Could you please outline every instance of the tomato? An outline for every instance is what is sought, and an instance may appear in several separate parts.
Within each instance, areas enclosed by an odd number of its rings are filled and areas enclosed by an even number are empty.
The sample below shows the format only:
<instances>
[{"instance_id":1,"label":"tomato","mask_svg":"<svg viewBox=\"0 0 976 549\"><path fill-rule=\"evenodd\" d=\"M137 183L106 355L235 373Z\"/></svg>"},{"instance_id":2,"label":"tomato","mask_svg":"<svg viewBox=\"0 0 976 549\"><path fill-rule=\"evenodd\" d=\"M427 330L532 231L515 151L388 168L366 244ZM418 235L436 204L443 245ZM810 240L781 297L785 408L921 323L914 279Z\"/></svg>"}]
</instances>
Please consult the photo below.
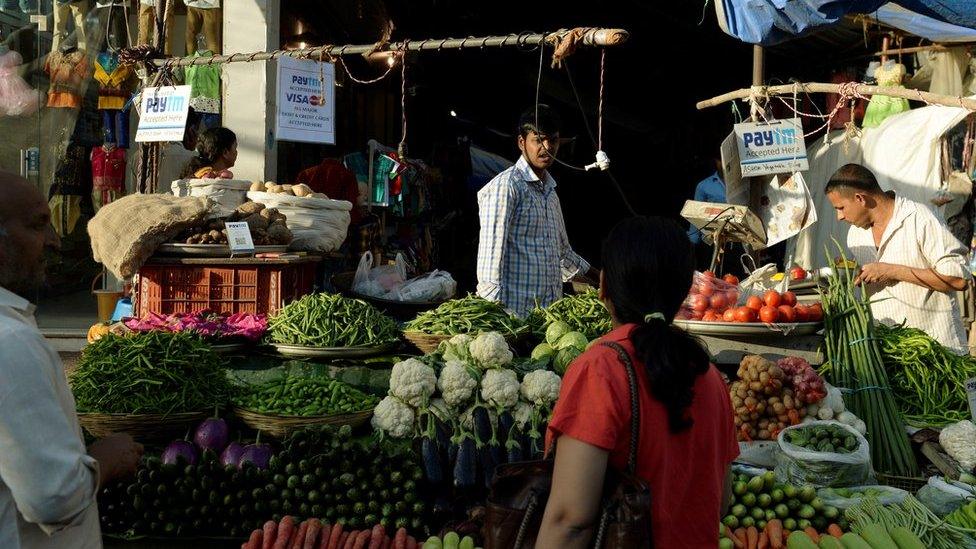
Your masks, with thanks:
<instances>
[{"instance_id":1,"label":"tomato","mask_svg":"<svg viewBox=\"0 0 976 549\"><path fill-rule=\"evenodd\" d=\"M702 312L692 311L690 318L690 320L700 321L703 317L703 313Z\"/></svg>"},{"instance_id":2,"label":"tomato","mask_svg":"<svg viewBox=\"0 0 976 549\"><path fill-rule=\"evenodd\" d=\"M735 308L734 317L735 322L745 323L754 322L757 320L757 311L747 306Z\"/></svg>"},{"instance_id":3,"label":"tomato","mask_svg":"<svg viewBox=\"0 0 976 549\"><path fill-rule=\"evenodd\" d=\"M796 313L793 306L788 305L784 304L779 306L778 309L780 317L780 321L784 323L792 323L796 321Z\"/></svg>"},{"instance_id":4,"label":"tomato","mask_svg":"<svg viewBox=\"0 0 976 549\"><path fill-rule=\"evenodd\" d=\"M729 306L726 296L725 292L719 292L711 296L710 300L710 304L711 308L717 311L723 312Z\"/></svg>"},{"instance_id":5,"label":"tomato","mask_svg":"<svg viewBox=\"0 0 976 549\"><path fill-rule=\"evenodd\" d=\"M760 310L759 314L759 318L761 322L766 323L776 323L779 319L779 312L777 308L772 306L767 305Z\"/></svg>"},{"instance_id":6,"label":"tomato","mask_svg":"<svg viewBox=\"0 0 976 549\"><path fill-rule=\"evenodd\" d=\"M704 311L708 309L709 305L709 299L702 295L697 294L690 296L689 300L689 304L693 312L704 313Z\"/></svg>"},{"instance_id":7,"label":"tomato","mask_svg":"<svg viewBox=\"0 0 976 549\"><path fill-rule=\"evenodd\" d=\"M806 306L801 304L799 304L794 307L796 318L796 322L808 322L808 310Z\"/></svg>"},{"instance_id":8,"label":"tomato","mask_svg":"<svg viewBox=\"0 0 976 549\"><path fill-rule=\"evenodd\" d=\"M699 287L699 294L705 297L711 297L715 292L715 286L712 280L703 280Z\"/></svg>"},{"instance_id":9,"label":"tomato","mask_svg":"<svg viewBox=\"0 0 976 549\"><path fill-rule=\"evenodd\" d=\"M732 308L728 308L724 313L722 317L723 322L735 322L735 313L736 309Z\"/></svg>"},{"instance_id":10,"label":"tomato","mask_svg":"<svg viewBox=\"0 0 976 549\"><path fill-rule=\"evenodd\" d=\"M807 271L800 267L795 265L790 271L790 275L792 280L799 281L803 280L807 278Z\"/></svg>"},{"instance_id":11,"label":"tomato","mask_svg":"<svg viewBox=\"0 0 976 549\"><path fill-rule=\"evenodd\" d=\"M737 289L730 289L725 292L727 302L730 307L734 307L736 305L739 298L739 293Z\"/></svg>"},{"instance_id":12,"label":"tomato","mask_svg":"<svg viewBox=\"0 0 976 549\"><path fill-rule=\"evenodd\" d=\"M763 300L766 305L773 308L777 308L782 302L782 298L779 293L774 290L768 290L764 295Z\"/></svg>"},{"instance_id":13,"label":"tomato","mask_svg":"<svg viewBox=\"0 0 976 549\"><path fill-rule=\"evenodd\" d=\"M724 274L723 280L728 283L734 285L738 285L740 281L739 278L734 275L730 274L726 274L725 276Z\"/></svg>"},{"instance_id":14,"label":"tomato","mask_svg":"<svg viewBox=\"0 0 976 549\"><path fill-rule=\"evenodd\" d=\"M706 322L716 322L720 320L719 316L713 310L709 310L703 315L702 320Z\"/></svg>"},{"instance_id":15,"label":"tomato","mask_svg":"<svg viewBox=\"0 0 976 549\"><path fill-rule=\"evenodd\" d=\"M787 291L782 294L782 305L795 306L797 303L797 299L795 294L791 291Z\"/></svg>"},{"instance_id":16,"label":"tomato","mask_svg":"<svg viewBox=\"0 0 976 549\"><path fill-rule=\"evenodd\" d=\"M750 308L757 312L764 306L762 299L757 296L750 296L746 303L746 307Z\"/></svg>"},{"instance_id":17,"label":"tomato","mask_svg":"<svg viewBox=\"0 0 976 549\"><path fill-rule=\"evenodd\" d=\"M712 271L705 271L702 273L705 278L710 279L714 279L716 274Z\"/></svg>"},{"instance_id":18,"label":"tomato","mask_svg":"<svg viewBox=\"0 0 976 549\"><path fill-rule=\"evenodd\" d=\"M807 308L808 317L810 322L819 322L823 320L823 311L821 303L814 303Z\"/></svg>"}]
</instances>

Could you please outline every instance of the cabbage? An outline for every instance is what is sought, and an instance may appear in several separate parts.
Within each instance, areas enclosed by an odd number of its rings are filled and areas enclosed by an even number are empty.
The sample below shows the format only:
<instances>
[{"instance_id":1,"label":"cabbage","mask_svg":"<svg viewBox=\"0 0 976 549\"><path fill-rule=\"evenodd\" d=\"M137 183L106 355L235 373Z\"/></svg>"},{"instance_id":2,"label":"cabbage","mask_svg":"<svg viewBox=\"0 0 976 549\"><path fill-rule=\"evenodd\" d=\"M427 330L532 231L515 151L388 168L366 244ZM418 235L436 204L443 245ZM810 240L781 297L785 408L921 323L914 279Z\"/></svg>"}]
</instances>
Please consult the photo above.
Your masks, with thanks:
<instances>
[{"instance_id":1,"label":"cabbage","mask_svg":"<svg viewBox=\"0 0 976 549\"><path fill-rule=\"evenodd\" d=\"M555 353L555 351L549 344L544 342L540 344L534 348L531 354L531 360L536 361L544 360L546 361L550 360Z\"/></svg>"},{"instance_id":2,"label":"cabbage","mask_svg":"<svg viewBox=\"0 0 976 549\"><path fill-rule=\"evenodd\" d=\"M573 347L569 347L557 351L555 357L553 365L553 370L561 376L565 374L571 362L577 358L581 354L580 350Z\"/></svg>"},{"instance_id":3,"label":"cabbage","mask_svg":"<svg viewBox=\"0 0 976 549\"><path fill-rule=\"evenodd\" d=\"M575 348L578 352L578 354L585 350L589 342L583 334L579 332L568 332L561 337L553 347L557 350L560 350L568 348Z\"/></svg>"},{"instance_id":4,"label":"cabbage","mask_svg":"<svg viewBox=\"0 0 976 549\"><path fill-rule=\"evenodd\" d=\"M546 343L555 347L556 342L565 334L570 332L572 329L566 322L560 321L556 321L549 325L546 331Z\"/></svg>"}]
</instances>

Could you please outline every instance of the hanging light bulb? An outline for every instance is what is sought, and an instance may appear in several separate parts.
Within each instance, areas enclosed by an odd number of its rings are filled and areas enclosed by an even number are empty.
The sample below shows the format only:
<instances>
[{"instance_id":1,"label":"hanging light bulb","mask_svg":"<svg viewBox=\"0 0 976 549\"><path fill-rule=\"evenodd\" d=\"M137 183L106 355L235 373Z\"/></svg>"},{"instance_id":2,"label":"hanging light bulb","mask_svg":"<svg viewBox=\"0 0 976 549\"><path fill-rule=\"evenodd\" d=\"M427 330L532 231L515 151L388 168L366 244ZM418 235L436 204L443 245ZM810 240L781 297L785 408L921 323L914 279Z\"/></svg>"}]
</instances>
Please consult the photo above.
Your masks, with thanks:
<instances>
[{"instance_id":1,"label":"hanging light bulb","mask_svg":"<svg viewBox=\"0 0 976 549\"><path fill-rule=\"evenodd\" d=\"M387 64L389 67L393 67L396 63L395 55L392 52L387 55Z\"/></svg>"}]
</instances>

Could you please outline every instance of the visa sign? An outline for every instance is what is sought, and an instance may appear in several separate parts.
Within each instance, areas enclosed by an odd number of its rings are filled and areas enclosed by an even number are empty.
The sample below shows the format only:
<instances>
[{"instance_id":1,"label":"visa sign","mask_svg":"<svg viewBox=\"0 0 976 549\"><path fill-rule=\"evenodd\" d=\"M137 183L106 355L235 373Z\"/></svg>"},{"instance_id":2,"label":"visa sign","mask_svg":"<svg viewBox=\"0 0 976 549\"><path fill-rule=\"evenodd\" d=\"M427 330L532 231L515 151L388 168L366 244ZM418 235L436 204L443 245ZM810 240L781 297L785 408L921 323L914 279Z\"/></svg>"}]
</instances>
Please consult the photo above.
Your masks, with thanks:
<instances>
[{"instance_id":1,"label":"visa sign","mask_svg":"<svg viewBox=\"0 0 976 549\"><path fill-rule=\"evenodd\" d=\"M789 173L809 169L801 122L799 118L780 120L772 120L756 123L752 122L738 124L734 126L743 177Z\"/></svg>"},{"instance_id":2,"label":"visa sign","mask_svg":"<svg viewBox=\"0 0 976 549\"><path fill-rule=\"evenodd\" d=\"M189 108L190 86L165 86L144 88L141 93L140 104L140 116L135 141L140 142L179 141L183 139Z\"/></svg>"},{"instance_id":3,"label":"visa sign","mask_svg":"<svg viewBox=\"0 0 976 549\"><path fill-rule=\"evenodd\" d=\"M335 143L335 101L331 99L335 94L335 68L334 64L294 58L285 56L277 60L277 89L275 138L280 141L293 141L315 143Z\"/></svg>"}]
</instances>

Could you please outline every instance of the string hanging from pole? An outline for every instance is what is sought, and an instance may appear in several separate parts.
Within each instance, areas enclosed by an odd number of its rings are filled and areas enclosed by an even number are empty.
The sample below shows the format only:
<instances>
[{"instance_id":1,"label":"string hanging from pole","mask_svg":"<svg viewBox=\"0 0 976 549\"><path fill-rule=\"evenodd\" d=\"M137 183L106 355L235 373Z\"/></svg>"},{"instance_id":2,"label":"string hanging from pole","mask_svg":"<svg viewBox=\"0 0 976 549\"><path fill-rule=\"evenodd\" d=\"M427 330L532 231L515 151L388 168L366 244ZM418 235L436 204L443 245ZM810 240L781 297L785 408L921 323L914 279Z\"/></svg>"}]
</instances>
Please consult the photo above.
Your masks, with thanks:
<instances>
[{"instance_id":1,"label":"string hanging from pole","mask_svg":"<svg viewBox=\"0 0 976 549\"><path fill-rule=\"evenodd\" d=\"M600 72L599 88L598 115L598 151L603 151L603 119L604 109L605 87L605 76L606 72L605 68L606 58L606 49L601 49Z\"/></svg>"},{"instance_id":2,"label":"string hanging from pole","mask_svg":"<svg viewBox=\"0 0 976 549\"><path fill-rule=\"evenodd\" d=\"M406 159L407 151L407 113L406 109L407 87L407 41L405 40L403 45L403 49L400 53L401 73L401 105L402 133L400 142L398 146L398 155L401 162Z\"/></svg>"}]
</instances>

